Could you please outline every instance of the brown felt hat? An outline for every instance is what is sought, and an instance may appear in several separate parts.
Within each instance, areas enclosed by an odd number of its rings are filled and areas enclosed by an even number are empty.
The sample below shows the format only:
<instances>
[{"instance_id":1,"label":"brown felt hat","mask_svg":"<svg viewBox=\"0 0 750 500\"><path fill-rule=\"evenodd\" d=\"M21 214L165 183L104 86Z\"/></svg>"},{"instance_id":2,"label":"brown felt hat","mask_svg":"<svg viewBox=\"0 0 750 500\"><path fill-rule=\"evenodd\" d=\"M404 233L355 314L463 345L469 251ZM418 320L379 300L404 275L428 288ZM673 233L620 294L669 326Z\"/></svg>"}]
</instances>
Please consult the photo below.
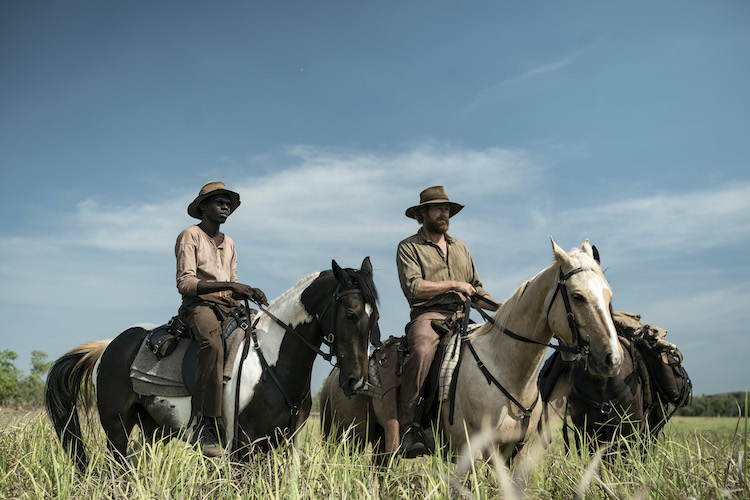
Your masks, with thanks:
<instances>
[{"instance_id":1,"label":"brown felt hat","mask_svg":"<svg viewBox=\"0 0 750 500\"><path fill-rule=\"evenodd\" d=\"M229 195L230 201L230 215L240 204L240 197L238 193L226 189L224 183L217 181L212 181L205 184L201 189L198 195L192 203L188 207L187 212L190 216L198 219L202 219L202 212L199 206L203 201L212 196L223 194Z\"/></svg>"},{"instance_id":2,"label":"brown felt hat","mask_svg":"<svg viewBox=\"0 0 750 500\"><path fill-rule=\"evenodd\" d=\"M407 209L405 213L407 217L416 219L416 214L420 211L421 207L431 204L439 204L450 203L450 212L449 217L451 217L459 212L465 206L454 202L450 201L445 191L443 186L433 186L423 190L420 194L420 201L419 205L413 206Z\"/></svg>"}]
</instances>

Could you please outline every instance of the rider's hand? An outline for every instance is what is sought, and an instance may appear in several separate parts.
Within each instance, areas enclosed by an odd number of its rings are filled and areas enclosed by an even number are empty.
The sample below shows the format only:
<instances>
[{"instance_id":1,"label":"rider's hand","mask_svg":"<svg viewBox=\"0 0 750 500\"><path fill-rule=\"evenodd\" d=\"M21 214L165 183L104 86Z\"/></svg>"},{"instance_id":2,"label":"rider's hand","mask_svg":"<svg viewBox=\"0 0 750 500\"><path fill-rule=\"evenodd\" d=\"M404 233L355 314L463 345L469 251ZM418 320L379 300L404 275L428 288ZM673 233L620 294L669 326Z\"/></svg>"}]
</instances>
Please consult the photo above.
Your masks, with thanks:
<instances>
[{"instance_id":1,"label":"rider's hand","mask_svg":"<svg viewBox=\"0 0 750 500\"><path fill-rule=\"evenodd\" d=\"M267 306L268 304L266 296L263 291L258 288L251 288L252 292L250 296L251 300L257 303Z\"/></svg>"},{"instance_id":2,"label":"rider's hand","mask_svg":"<svg viewBox=\"0 0 750 500\"><path fill-rule=\"evenodd\" d=\"M250 286L238 283L233 283L233 295L236 295L236 298L243 299L249 299L257 303L264 305L268 305L268 303L265 294L259 289L250 287Z\"/></svg>"},{"instance_id":3,"label":"rider's hand","mask_svg":"<svg viewBox=\"0 0 750 500\"><path fill-rule=\"evenodd\" d=\"M472 296L476 293L476 289L469 283L460 281L456 281L453 288L454 290L462 293L468 296Z\"/></svg>"}]
</instances>

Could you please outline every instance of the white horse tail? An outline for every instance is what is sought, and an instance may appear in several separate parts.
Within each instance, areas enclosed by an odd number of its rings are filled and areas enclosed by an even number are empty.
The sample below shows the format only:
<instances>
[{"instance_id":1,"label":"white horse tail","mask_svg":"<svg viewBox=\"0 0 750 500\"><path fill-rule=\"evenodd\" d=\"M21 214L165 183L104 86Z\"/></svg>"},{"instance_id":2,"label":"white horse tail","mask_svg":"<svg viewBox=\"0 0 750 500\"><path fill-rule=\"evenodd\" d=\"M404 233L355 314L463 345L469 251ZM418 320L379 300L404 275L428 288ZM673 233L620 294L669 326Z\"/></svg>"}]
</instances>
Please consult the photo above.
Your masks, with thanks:
<instances>
[{"instance_id":1,"label":"white horse tail","mask_svg":"<svg viewBox=\"0 0 750 500\"><path fill-rule=\"evenodd\" d=\"M87 461L78 413L78 409L87 409L92 407L94 400L92 379L94 367L111 340L87 342L69 351L55 361L48 375L46 385L46 409L64 449L75 454L76 463L81 470L85 469Z\"/></svg>"}]
</instances>

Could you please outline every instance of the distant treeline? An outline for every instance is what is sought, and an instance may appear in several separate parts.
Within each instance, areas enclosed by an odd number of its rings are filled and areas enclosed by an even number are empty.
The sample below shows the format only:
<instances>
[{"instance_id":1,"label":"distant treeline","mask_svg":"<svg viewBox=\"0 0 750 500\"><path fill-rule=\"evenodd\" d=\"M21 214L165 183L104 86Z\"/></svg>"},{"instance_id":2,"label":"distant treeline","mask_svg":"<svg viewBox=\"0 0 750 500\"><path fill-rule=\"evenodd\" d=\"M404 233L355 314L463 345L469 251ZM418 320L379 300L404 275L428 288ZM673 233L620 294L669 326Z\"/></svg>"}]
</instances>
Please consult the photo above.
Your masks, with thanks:
<instances>
[{"instance_id":1,"label":"distant treeline","mask_svg":"<svg viewBox=\"0 0 750 500\"><path fill-rule=\"evenodd\" d=\"M16 368L14 362L19 356L12 350L2 350L0 354L0 405L41 406L44 401L44 382L41 377L48 372L53 362L47 361L47 354L41 351L33 351L31 355L31 374L26 375L20 370Z\"/></svg>"},{"instance_id":2,"label":"distant treeline","mask_svg":"<svg viewBox=\"0 0 750 500\"><path fill-rule=\"evenodd\" d=\"M706 395L693 396L690 404L678 410L676 415L681 416L700 416L713 417L717 416L728 417L747 416L747 397L745 392L733 392L706 396Z\"/></svg>"}]
</instances>

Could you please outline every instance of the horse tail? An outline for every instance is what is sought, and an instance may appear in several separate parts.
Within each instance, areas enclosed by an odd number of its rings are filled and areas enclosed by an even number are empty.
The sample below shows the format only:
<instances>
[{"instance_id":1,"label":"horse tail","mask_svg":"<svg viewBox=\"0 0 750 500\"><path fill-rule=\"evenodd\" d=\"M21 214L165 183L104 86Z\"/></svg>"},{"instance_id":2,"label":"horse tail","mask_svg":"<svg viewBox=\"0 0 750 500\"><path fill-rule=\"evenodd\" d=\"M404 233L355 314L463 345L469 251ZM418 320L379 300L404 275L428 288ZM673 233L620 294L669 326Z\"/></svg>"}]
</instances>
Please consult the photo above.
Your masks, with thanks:
<instances>
[{"instance_id":1,"label":"horse tail","mask_svg":"<svg viewBox=\"0 0 750 500\"><path fill-rule=\"evenodd\" d=\"M55 361L47 377L45 401L47 412L60 439L65 450L74 453L76 462L80 469L84 469L87 463L78 410L91 408L95 399L93 391L92 377L95 364L111 341L105 340L85 343L71 350Z\"/></svg>"}]
</instances>

